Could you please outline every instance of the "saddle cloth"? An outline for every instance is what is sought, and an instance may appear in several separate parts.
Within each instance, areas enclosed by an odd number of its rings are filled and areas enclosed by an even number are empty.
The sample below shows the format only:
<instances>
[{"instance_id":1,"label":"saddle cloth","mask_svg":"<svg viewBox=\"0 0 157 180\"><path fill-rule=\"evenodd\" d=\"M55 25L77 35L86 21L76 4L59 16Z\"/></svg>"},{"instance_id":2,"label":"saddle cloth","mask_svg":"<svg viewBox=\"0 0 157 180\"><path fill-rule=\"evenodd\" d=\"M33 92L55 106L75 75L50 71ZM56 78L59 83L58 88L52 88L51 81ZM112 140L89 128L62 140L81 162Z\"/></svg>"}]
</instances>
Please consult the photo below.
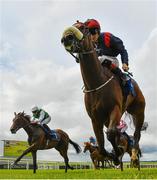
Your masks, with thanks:
<instances>
[{"instance_id":1,"label":"saddle cloth","mask_svg":"<svg viewBox=\"0 0 157 180\"><path fill-rule=\"evenodd\" d=\"M57 133L55 129L53 130L51 130L50 136L51 134L52 139L55 139L59 141L60 139L60 135Z\"/></svg>"}]
</instances>

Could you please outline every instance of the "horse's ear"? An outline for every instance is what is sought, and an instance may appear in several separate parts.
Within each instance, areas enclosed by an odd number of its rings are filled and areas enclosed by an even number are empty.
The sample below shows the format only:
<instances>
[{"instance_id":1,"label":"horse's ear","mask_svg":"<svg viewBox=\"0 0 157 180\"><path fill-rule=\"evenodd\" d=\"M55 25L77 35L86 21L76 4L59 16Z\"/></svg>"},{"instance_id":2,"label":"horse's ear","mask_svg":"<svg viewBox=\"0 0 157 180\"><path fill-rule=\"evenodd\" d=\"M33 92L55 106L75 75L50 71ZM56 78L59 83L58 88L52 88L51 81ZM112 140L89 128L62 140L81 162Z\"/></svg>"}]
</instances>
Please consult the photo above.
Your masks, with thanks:
<instances>
[{"instance_id":1,"label":"horse's ear","mask_svg":"<svg viewBox=\"0 0 157 180\"><path fill-rule=\"evenodd\" d=\"M24 113L25 115L24 110L19 114L24 115Z\"/></svg>"},{"instance_id":2,"label":"horse's ear","mask_svg":"<svg viewBox=\"0 0 157 180\"><path fill-rule=\"evenodd\" d=\"M15 117L16 116L16 112L14 112Z\"/></svg>"}]
</instances>

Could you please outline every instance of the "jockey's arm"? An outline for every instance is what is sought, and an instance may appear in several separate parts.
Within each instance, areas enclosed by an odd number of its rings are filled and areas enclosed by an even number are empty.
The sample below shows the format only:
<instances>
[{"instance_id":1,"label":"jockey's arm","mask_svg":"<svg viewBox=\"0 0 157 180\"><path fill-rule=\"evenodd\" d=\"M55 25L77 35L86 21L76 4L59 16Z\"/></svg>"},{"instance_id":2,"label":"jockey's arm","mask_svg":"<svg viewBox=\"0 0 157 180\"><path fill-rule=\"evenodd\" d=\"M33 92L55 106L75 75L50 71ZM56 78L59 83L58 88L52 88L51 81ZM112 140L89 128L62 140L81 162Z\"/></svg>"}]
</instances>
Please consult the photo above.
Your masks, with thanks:
<instances>
[{"instance_id":1,"label":"jockey's arm","mask_svg":"<svg viewBox=\"0 0 157 180\"><path fill-rule=\"evenodd\" d=\"M38 119L37 119L33 117L32 116L31 122L32 124L36 123L34 124L39 123Z\"/></svg>"},{"instance_id":2,"label":"jockey's arm","mask_svg":"<svg viewBox=\"0 0 157 180\"><path fill-rule=\"evenodd\" d=\"M41 111L40 114L38 121L40 122L44 119L45 115L45 112L43 111Z\"/></svg>"},{"instance_id":3,"label":"jockey's arm","mask_svg":"<svg viewBox=\"0 0 157 180\"><path fill-rule=\"evenodd\" d=\"M35 122L36 120L36 119L33 115L31 118L31 122Z\"/></svg>"},{"instance_id":4,"label":"jockey's arm","mask_svg":"<svg viewBox=\"0 0 157 180\"><path fill-rule=\"evenodd\" d=\"M129 70L128 63L129 65L128 60L129 62L128 58L128 54L127 50L126 50L122 40L119 38L115 36L112 36L111 43L111 44L113 47L114 48L120 53L121 57L122 64L122 68L124 71L128 71Z\"/></svg>"}]
</instances>

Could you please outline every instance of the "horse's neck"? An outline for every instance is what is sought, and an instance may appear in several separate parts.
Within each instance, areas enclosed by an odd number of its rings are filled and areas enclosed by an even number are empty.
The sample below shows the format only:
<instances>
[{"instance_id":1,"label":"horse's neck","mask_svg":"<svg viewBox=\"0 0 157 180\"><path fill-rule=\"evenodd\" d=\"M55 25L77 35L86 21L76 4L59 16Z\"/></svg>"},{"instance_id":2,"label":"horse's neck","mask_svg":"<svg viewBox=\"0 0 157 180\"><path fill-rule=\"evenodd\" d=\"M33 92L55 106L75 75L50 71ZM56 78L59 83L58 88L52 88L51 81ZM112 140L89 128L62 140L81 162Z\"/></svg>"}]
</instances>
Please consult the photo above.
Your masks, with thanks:
<instances>
[{"instance_id":1,"label":"horse's neck","mask_svg":"<svg viewBox=\"0 0 157 180\"><path fill-rule=\"evenodd\" d=\"M94 150L95 152L95 148L91 146L89 150L91 154L92 153L93 153Z\"/></svg>"},{"instance_id":2,"label":"horse's neck","mask_svg":"<svg viewBox=\"0 0 157 180\"><path fill-rule=\"evenodd\" d=\"M104 81L103 73L103 69L97 57L96 52L92 53L86 54L81 54L80 66L81 70L82 76L84 83L86 89L91 89L96 88L101 85Z\"/></svg>"},{"instance_id":3,"label":"horse's neck","mask_svg":"<svg viewBox=\"0 0 157 180\"><path fill-rule=\"evenodd\" d=\"M33 134L35 127L33 125L29 124L28 126L24 127L24 129L29 137L30 136Z\"/></svg>"}]
</instances>

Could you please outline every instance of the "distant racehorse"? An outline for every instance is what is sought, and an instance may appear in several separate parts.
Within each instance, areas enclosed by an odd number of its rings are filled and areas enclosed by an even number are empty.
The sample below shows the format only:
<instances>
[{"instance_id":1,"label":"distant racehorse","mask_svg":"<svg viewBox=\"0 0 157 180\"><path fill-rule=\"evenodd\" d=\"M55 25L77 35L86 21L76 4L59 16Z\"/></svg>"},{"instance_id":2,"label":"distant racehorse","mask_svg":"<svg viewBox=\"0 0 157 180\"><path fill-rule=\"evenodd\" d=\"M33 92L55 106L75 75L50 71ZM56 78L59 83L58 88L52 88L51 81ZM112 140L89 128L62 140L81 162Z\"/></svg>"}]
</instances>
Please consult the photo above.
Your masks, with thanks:
<instances>
[{"instance_id":1,"label":"distant racehorse","mask_svg":"<svg viewBox=\"0 0 157 180\"><path fill-rule=\"evenodd\" d=\"M116 134L116 139L118 146L118 147L121 151L121 155L119 156L120 164L121 171L123 171L123 163L122 159L125 153L128 153L129 154L131 158L130 165L132 167L137 167L138 169L139 171L140 169L140 157L142 156L141 151L138 145L138 152L137 156L138 158L136 162L135 162L133 158L132 160L132 154L133 144L129 144L128 142L128 138L124 135L122 133L118 132L117 136ZM133 142L134 141L133 137L134 138L133 136L129 136L131 141Z\"/></svg>"},{"instance_id":2,"label":"distant racehorse","mask_svg":"<svg viewBox=\"0 0 157 180\"><path fill-rule=\"evenodd\" d=\"M132 151L132 161L137 162L138 160L138 148L141 135L141 129L144 121L145 101L144 97L138 85L135 80L131 79L133 85L137 96L128 95L127 98L123 95L123 92L118 78L107 68L102 66L99 60L90 35L88 28L82 23L78 22L73 26L68 27L63 33L62 39L61 41L67 51L74 56L76 56L72 53L77 53L78 55L75 59L79 60L82 77L85 87L84 91L85 95L85 104L87 112L90 117L92 121L93 128L98 144L99 150L101 154L110 156L110 154L105 150L104 145L104 139L103 126L105 125L107 128L107 138L111 143L114 149L115 153L113 157L115 165L121 164L118 157L122 154L117 144L116 139L117 130L116 126L118 125L122 115L126 111L132 115L134 124L135 125L134 138L135 142ZM135 165L138 163L133 163Z\"/></svg>"},{"instance_id":3,"label":"distant racehorse","mask_svg":"<svg viewBox=\"0 0 157 180\"><path fill-rule=\"evenodd\" d=\"M26 132L28 134L28 138L29 148L24 151L21 156L18 157L15 161L13 165L13 166L17 164L18 160L19 162L23 156L31 152L32 153L33 163L33 172L36 173L37 165L36 158L37 160L36 154L37 156L37 150L42 150L54 148L58 151L59 151L60 155L64 158L65 166L65 171L66 173L68 168L73 169L68 163L69 161L67 153L68 149L68 145L69 143L72 144L78 154L79 153L81 152L81 149L79 145L71 140L68 135L67 133L60 129L56 129L56 133L58 134L60 140L59 141L54 139L48 141L45 133L41 127L40 125L31 124L30 117L30 116L25 114L24 112L21 112L17 114L15 112L15 117L14 117L12 126L11 126L10 130L12 133L16 133L20 128L23 128Z\"/></svg>"},{"instance_id":4,"label":"distant racehorse","mask_svg":"<svg viewBox=\"0 0 157 180\"><path fill-rule=\"evenodd\" d=\"M106 167L106 163L108 163L110 167L114 167L112 165L112 159L109 159L109 157L105 157L99 153L98 148L93 146L92 146L90 142L84 142L84 148L83 152L86 153L84 152L88 151L90 152L90 156L93 163L95 169L98 169L100 166L100 161L102 165L102 168L105 168ZM105 166L104 164L105 161Z\"/></svg>"}]
</instances>

